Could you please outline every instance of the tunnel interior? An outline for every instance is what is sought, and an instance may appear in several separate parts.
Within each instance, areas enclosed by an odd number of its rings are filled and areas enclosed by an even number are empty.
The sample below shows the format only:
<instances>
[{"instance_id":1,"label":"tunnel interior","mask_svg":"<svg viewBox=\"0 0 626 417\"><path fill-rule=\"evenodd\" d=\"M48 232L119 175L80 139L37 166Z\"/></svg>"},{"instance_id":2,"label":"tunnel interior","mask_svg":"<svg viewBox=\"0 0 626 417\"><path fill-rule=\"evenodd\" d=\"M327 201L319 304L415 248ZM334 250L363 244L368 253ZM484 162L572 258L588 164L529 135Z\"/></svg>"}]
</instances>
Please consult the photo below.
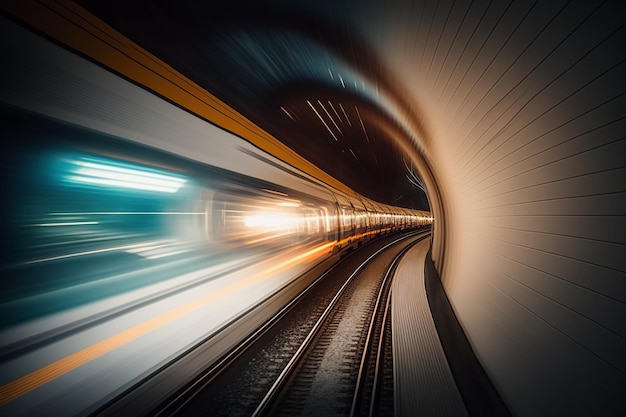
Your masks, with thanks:
<instances>
[{"instance_id":1,"label":"tunnel interior","mask_svg":"<svg viewBox=\"0 0 626 417\"><path fill-rule=\"evenodd\" d=\"M135 2L80 0L81 6L227 103L326 172L366 196L393 205L432 210L435 217L433 261L456 316L483 368L513 415L620 415L626 408L626 259L626 180L626 11L621 1L509 1L323 2L236 2L220 5L191 1Z\"/></svg>"}]
</instances>

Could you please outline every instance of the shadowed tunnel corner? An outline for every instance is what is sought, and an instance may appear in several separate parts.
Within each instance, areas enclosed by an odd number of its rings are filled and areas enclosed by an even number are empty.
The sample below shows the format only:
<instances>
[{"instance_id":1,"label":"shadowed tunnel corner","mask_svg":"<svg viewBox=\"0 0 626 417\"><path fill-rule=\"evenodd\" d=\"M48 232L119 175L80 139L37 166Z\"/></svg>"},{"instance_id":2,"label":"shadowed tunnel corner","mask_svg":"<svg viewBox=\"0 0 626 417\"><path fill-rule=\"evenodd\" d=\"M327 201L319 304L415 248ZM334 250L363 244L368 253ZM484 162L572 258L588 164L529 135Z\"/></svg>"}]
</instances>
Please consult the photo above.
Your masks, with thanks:
<instances>
[{"instance_id":1,"label":"shadowed tunnel corner","mask_svg":"<svg viewBox=\"0 0 626 417\"><path fill-rule=\"evenodd\" d=\"M438 273L432 260L432 251L429 250L425 265L424 275L426 292L433 320L437 329L440 341L447 358L451 371L468 412L470 416L508 417L512 415L480 363L474 352L460 323L457 318L445 292Z\"/></svg>"}]
</instances>

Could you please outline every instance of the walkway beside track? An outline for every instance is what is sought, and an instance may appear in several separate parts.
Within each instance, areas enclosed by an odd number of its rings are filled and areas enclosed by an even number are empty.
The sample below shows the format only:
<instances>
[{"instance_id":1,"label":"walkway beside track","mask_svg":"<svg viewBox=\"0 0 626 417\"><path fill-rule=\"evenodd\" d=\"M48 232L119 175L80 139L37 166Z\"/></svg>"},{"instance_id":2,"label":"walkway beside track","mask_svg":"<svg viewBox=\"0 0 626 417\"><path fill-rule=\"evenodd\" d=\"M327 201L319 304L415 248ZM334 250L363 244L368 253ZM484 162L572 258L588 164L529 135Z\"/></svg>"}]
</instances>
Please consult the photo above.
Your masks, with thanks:
<instances>
[{"instance_id":1,"label":"walkway beside track","mask_svg":"<svg viewBox=\"0 0 626 417\"><path fill-rule=\"evenodd\" d=\"M392 286L391 302L392 312L392 332L395 416L399 417L420 415L427 416L468 416L467 412L451 372L437 333L428 303L424 280L424 262L430 243L430 238L418 243L406 253L397 268Z\"/></svg>"}]
</instances>

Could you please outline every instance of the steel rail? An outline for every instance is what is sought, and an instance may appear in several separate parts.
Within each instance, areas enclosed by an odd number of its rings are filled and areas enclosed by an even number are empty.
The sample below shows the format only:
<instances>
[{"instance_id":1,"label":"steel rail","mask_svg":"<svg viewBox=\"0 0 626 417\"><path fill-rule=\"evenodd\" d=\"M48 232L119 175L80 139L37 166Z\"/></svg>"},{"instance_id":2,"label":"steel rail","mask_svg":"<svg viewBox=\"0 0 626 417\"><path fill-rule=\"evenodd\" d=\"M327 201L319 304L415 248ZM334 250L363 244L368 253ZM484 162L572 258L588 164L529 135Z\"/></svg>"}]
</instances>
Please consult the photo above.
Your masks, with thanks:
<instances>
[{"instance_id":1,"label":"steel rail","mask_svg":"<svg viewBox=\"0 0 626 417\"><path fill-rule=\"evenodd\" d=\"M401 259L405 255L409 248L423 239L419 239L404 248L395 256L386 272L379 289L375 305L373 309L367 333L359 367L351 408L350 417L355 417L359 410L359 406L367 376L366 372L375 336L376 324L377 320L380 316L381 310L384 317L381 323L379 342L377 346L377 358L374 378L377 378L378 374L379 359L381 354L385 322L391 294L390 283ZM370 416L371 414L377 386L375 381L372 391L372 400L370 406Z\"/></svg>"},{"instance_id":2,"label":"steel rail","mask_svg":"<svg viewBox=\"0 0 626 417\"><path fill-rule=\"evenodd\" d=\"M322 328L324 323L330 315L341 298L358 273L378 255L389 247L414 236L422 231L403 236L387 244L378 250L359 265L340 288L308 334L303 342L282 371L252 414L252 417L257 417L262 416L277 397L283 388L289 377L303 358L307 350Z\"/></svg>"},{"instance_id":3,"label":"steel rail","mask_svg":"<svg viewBox=\"0 0 626 417\"><path fill-rule=\"evenodd\" d=\"M168 401L154 416L175 415L179 412L231 364L238 358L246 352L249 347L271 329L273 325L286 315L292 308L322 280L336 268L338 264L337 262L310 284L288 303L256 330L242 341L228 353L209 368L191 384ZM264 299L248 309L243 315L263 304L266 300Z\"/></svg>"},{"instance_id":4,"label":"steel rail","mask_svg":"<svg viewBox=\"0 0 626 417\"><path fill-rule=\"evenodd\" d=\"M381 363L382 359L384 338L386 337L385 324L389 316L391 300L391 289L387 300L383 317L382 328L379 339L379 348L376 357L374 378L373 383L371 401L370 399L369 416L371 417L376 415L375 409L378 401L379 388L378 386L382 365Z\"/></svg>"}]
</instances>

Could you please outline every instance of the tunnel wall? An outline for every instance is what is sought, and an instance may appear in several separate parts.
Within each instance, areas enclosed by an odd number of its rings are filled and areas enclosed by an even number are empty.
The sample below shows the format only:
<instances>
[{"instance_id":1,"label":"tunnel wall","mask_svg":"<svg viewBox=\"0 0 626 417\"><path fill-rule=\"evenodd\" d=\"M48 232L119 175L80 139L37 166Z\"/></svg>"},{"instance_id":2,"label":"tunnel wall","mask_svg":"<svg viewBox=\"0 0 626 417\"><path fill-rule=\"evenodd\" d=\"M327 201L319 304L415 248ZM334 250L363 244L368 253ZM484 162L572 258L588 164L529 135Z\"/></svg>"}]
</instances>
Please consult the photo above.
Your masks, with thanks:
<instances>
[{"instance_id":1,"label":"tunnel wall","mask_svg":"<svg viewBox=\"0 0 626 417\"><path fill-rule=\"evenodd\" d=\"M623 415L626 408L626 263L626 48L625 11L621 1L459 1L372 2L353 6L354 28L368 38L375 52L397 80L405 102L415 104L428 138L424 150L438 185L436 206L446 208L444 240L435 260L451 305L479 361L512 413L519 416L554 415Z\"/></svg>"},{"instance_id":2,"label":"tunnel wall","mask_svg":"<svg viewBox=\"0 0 626 417\"><path fill-rule=\"evenodd\" d=\"M424 109L431 145L425 151L433 163L449 215L445 265L440 266L443 284L456 314L483 366L514 415L621 415L626 409L626 271L626 95L624 7L618 2L447 2L398 3L389 8L368 11L385 22L371 39L386 62L393 62L397 77L408 87L407 97Z\"/></svg>"}]
</instances>

